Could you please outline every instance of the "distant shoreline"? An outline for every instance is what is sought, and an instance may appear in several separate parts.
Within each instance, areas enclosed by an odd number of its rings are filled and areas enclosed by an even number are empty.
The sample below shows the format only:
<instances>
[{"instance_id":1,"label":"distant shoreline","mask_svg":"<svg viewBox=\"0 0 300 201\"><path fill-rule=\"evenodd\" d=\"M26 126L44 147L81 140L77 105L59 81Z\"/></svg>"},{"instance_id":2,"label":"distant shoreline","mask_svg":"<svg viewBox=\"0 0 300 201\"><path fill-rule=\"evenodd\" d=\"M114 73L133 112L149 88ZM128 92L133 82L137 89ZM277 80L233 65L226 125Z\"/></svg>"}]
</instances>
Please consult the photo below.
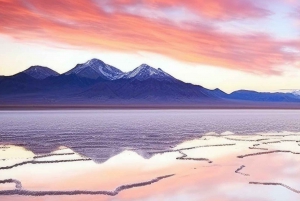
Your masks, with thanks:
<instances>
[{"instance_id":1,"label":"distant shoreline","mask_svg":"<svg viewBox=\"0 0 300 201\"><path fill-rule=\"evenodd\" d=\"M278 105L276 104L272 103L268 105L209 105L192 105L188 106L180 105L0 105L0 111L11 110L70 110L68 109L77 110L86 110L90 109L105 110L198 110L228 110L226 109L235 110L251 110L255 109L264 110L300 110L300 104L294 104Z\"/></svg>"}]
</instances>

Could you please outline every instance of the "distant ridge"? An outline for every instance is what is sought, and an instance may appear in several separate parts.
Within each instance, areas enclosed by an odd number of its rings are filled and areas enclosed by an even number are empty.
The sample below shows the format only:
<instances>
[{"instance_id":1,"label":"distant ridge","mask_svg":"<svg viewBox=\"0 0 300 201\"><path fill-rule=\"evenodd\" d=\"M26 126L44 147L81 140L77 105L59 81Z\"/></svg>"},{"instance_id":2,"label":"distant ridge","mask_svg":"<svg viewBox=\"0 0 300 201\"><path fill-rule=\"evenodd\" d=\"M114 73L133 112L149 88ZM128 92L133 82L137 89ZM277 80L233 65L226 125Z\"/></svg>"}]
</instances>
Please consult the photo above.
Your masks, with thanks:
<instances>
[{"instance_id":1,"label":"distant ridge","mask_svg":"<svg viewBox=\"0 0 300 201\"><path fill-rule=\"evenodd\" d=\"M238 107L244 108L251 107L273 107L277 108L288 107L300 107L300 97L298 93L269 93L244 90L240 90L227 94L218 88L213 90L207 89L201 86L182 82L161 69L154 68L146 64L142 64L136 68L129 72L124 72L98 59L92 59L84 63L78 64L72 69L60 75L60 74L46 67L40 66L32 66L24 71L12 76L0 76L0 106L11 105L42 105L46 106L57 105L62 105L65 107L77 105L86 106L90 105L97 106L110 106L139 105L139 107L150 105L157 105L183 107L204 107L215 108Z\"/></svg>"}]
</instances>

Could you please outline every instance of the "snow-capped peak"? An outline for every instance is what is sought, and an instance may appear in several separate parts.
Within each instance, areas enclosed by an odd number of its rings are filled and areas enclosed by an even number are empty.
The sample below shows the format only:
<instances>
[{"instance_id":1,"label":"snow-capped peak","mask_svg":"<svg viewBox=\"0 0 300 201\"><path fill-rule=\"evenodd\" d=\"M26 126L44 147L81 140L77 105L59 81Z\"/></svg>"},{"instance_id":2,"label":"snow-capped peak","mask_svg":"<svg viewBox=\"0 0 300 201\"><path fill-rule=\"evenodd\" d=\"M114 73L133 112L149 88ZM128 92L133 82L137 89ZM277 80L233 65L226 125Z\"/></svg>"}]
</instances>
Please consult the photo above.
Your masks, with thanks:
<instances>
[{"instance_id":1,"label":"snow-capped peak","mask_svg":"<svg viewBox=\"0 0 300 201\"><path fill-rule=\"evenodd\" d=\"M76 74L80 76L89 78L94 79L101 77L105 79L112 80L118 79L119 77L123 75L123 72L116 68L107 64L102 61L98 59L92 59L82 64L77 64L74 68L64 74L67 74L65 75Z\"/></svg>"},{"instance_id":2,"label":"snow-capped peak","mask_svg":"<svg viewBox=\"0 0 300 201\"><path fill-rule=\"evenodd\" d=\"M172 76L166 73L162 70L160 68L156 69L146 64L143 64L138 67L134 69L134 70L124 74L125 75L121 77L127 79L129 79L134 78L141 81L146 80L150 78L153 78L159 80L169 80L174 79Z\"/></svg>"},{"instance_id":3,"label":"snow-capped peak","mask_svg":"<svg viewBox=\"0 0 300 201\"><path fill-rule=\"evenodd\" d=\"M31 67L27 69L24 71L22 72L36 79L44 79L50 76L57 76L60 74L47 67L39 66L31 66Z\"/></svg>"}]
</instances>

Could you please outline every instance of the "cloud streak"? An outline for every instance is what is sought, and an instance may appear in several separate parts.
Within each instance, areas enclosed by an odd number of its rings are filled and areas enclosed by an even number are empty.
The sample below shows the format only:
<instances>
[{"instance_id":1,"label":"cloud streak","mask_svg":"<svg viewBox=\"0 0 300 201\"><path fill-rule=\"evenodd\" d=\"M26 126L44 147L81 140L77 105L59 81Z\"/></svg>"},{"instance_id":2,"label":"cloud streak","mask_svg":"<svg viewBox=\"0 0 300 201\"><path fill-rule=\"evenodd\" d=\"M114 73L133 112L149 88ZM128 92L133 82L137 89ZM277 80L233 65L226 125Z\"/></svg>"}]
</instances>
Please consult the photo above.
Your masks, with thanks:
<instances>
[{"instance_id":1,"label":"cloud streak","mask_svg":"<svg viewBox=\"0 0 300 201\"><path fill-rule=\"evenodd\" d=\"M260 8L249 1L229 1L213 0L208 2L201 1L191 1L185 2L177 0L173 1L167 0L125 0L103 1L80 0L76 1L65 0L41 1L37 0L21 1L0 0L0 33L25 41L52 41L84 48L95 48L132 53L143 51L153 52L183 61L244 71L253 73L274 74L281 73L279 66L286 65L293 65L299 58L299 42L278 40L269 35L261 33L237 34L222 31L208 23L203 23L203 20L208 22L215 21L221 22L233 20L262 18L270 15L270 11ZM202 22L186 19L185 23L177 24L168 16L176 15L176 12L180 13L180 7L193 12ZM137 6L151 9L157 12L163 12L168 17L164 19L146 15L142 17L126 9L131 6ZM287 51L291 48L296 51Z\"/></svg>"},{"instance_id":2,"label":"cloud streak","mask_svg":"<svg viewBox=\"0 0 300 201\"><path fill-rule=\"evenodd\" d=\"M192 0L188 1L174 0L114 0L107 2L107 4L121 9L125 6L131 6L140 5L157 9L180 8L184 8L196 13L200 16L211 19L218 20L229 20L251 18L259 18L266 17L272 13L268 10L260 7L256 5L253 1L247 0L213 0L209 1L203 0Z\"/></svg>"}]
</instances>

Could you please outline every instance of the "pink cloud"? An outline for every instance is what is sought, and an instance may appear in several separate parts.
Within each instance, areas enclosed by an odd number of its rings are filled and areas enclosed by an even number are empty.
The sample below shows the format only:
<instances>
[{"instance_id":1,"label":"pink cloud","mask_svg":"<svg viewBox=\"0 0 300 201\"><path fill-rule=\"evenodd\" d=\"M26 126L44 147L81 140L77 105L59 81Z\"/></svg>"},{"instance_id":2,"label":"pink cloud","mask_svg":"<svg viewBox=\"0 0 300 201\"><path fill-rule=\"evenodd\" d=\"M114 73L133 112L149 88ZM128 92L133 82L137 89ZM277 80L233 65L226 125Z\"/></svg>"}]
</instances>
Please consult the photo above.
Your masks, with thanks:
<instances>
[{"instance_id":1,"label":"pink cloud","mask_svg":"<svg viewBox=\"0 0 300 201\"><path fill-rule=\"evenodd\" d=\"M111 13L107 12L93 1L81 0L74 1L68 0L63 1L59 0L46 1L32 0L26 2L17 0L16 1L0 0L0 33L12 36L18 39L29 41L43 40L59 42L65 44L78 46L86 48L97 48L127 52L148 51L160 54L186 62L191 62L206 65L210 65L256 73L275 74L281 73L277 67L285 64L293 65L299 58L298 53L286 51L286 47L292 47L299 50L300 46L290 41L280 41L268 35L255 33L250 33L246 35L225 33L208 26L200 26L193 29L189 29L169 23L156 21L117 10ZM262 17L268 15L266 11L257 7L249 1L240 2L236 1L227 1L215 0L204 3L204 1L188 1L189 3L177 0L173 1L163 0L152 1L114 0L114 6L118 6L140 3L162 7L182 6L199 13L208 19L223 20L234 18L255 17Z\"/></svg>"}]
</instances>

